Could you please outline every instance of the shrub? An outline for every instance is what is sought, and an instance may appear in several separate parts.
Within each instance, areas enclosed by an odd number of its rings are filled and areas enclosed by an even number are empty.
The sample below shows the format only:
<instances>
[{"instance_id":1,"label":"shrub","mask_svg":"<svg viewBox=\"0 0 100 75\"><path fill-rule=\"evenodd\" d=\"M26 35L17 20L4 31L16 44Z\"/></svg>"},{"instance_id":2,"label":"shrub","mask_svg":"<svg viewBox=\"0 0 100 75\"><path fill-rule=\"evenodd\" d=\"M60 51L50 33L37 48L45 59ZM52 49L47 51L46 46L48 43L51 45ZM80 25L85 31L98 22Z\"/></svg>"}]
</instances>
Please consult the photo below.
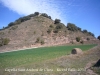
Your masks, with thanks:
<instances>
[{"instance_id":1,"label":"shrub","mask_svg":"<svg viewBox=\"0 0 100 75\"><path fill-rule=\"evenodd\" d=\"M36 34L36 31L32 32L35 34Z\"/></svg>"},{"instance_id":2,"label":"shrub","mask_svg":"<svg viewBox=\"0 0 100 75\"><path fill-rule=\"evenodd\" d=\"M40 42L40 38L39 37L36 39L36 43L39 43Z\"/></svg>"},{"instance_id":3,"label":"shrub","mask_svg":"<svg viewBox=\"0 0 100 75\"><path fill-rule=\"evenodd\" d=\"M12 22L8 24L8 27L10 27L14 25L14 23Z\"/></svg>"},{"instance_id":4,"label":"shrub","mask_svg":"<svg viewBox=\"0 0 100 75\"><path fill-rule=\"evenodd\" d=\"M94 37L94 34L92 32L88 32L88 34Z\"/></svg>"},{"instance_id":5,"label":"shrub","mask_svg":"<svg viewBox=\"0 0 100 75\"><path fill-rule=\"evenodd\" d=\"M76 28L80 31L81 31L81 28L79 27Z\"/></svg>"},{"instance_id":6,"label":"shrub","mask_svg":"<svg viewBox=\"0 0 100 75\"><path fill-rule=\"evenodd\" d=\"M67 26L68 30L72 31L76 31L80 30L80 28L76 26L76 25L71 23L67 23Z\"/></svg>"},{"instance_id":7,"label":"shrub","mask_svg":"<svg viewBox=\"0 0 100 75\"><path fill-rule=\"evenodd\" d=\"M60 24L59 23L56 27L56 29L62 29L64 27Z\"/></svg>"},{"instance_id":8,"label":"shrub","mask_svg":"<svg viewBox=\"0 0 100 75\"><path fill-rule=\"evenodd\" d=\"M44 40L41 40L40 44L41 43L42 46L44 44Z\"/></svg>"},{"instance_id":9,"label":"shrub","mask_svg":"<svg viewBox=\"0 0 100 75\"><path fill-rule=\"evenodd\" d=\"M80 41L81 44L85 44L84 43L83 39L82 41Z\"/></svg>"},{"instance_id":10,"label":"shrub","mask_svg":"<svg viewBox=\"0 0 100 75\"><path fill-rule=\"evenodd\" d=\"M90 38L87 38L87 40L90 40Z\"/></svg>"},{"instance_id":11,"label":"shrub","mask_svg":"<svg viewBox=\"0 0 100 75\"><path fill-rule=\"evenodd\" d=\"M7 45L8 45L9 41L10 42L9 38L1 38L0 41L0 46Z\"/></svg>"},{"instance_id":12,"label":"shrub","mask_svg":"<svg viewBox=\"0 0 100 75\"><path fill-rule=\"evenodd\" d=\"M48 16L49 19L51 19L51 16Z\"/></svg>"},{"instance_id":13,"label":"shrub","mask_svg":"<svg viewBox=\"0 0 100 75\"><path fill-rule=\"evenodd\" d=\"M49 30L48 28L47 33L50 34L52 30L50 28Z\"/></svg>"},{"instance_id":14,"label":"shrub","mask_svg":"<svg viewBox=\"0 0 100 75\"><path fill-rule=\"evenodd\" d=\"M85 33L89 32L86 30L81 31L84 33Z\"/></svg>"},{"instance_id":15,"label":"shrub","mask_svg":"<svg viewBox=\"0 0 100 75\"><path fill-rule=\"evenodd\" d=\"M80 37L76 37L76 41L79 42L80 42Z\"/></svg>"},{"instance_id":16,"label":"shrub","mask_svg":"<svg viewBox=\"0 0 100 75\"><path fill-rule=\"evenodd\" d=\"M54 26L52 25L48 26L51 28L54 28Z\"/></svg>"},{"instance_id":17,"label":"shrub","mask_svg":"<svg viewBox=\"0 0 100 75\"><path fill-rule=\"evenodd\" d=\"M5 38L3 39L4 45L6 45L11 41L7 38Z\"/></svg>"},{"instance_id":18,"label":"shrub","mask_svg":"<svg viewBox=\"0 0 100 75\"><path fill-rule=\"evenodd\" d=\"M39 15L39 12L35 12L34 15L35 16Z\"/></svg>"},{"instance_id":19,"label":"shrub","mask_svg":"<svg viewBox=\"0 0 100 75\"><path fill-rule=\"evenodd\" d=\"M100 35L96 38L100 40Z\"/></svg>"},{"instance_id":20,"label":"shrub","mask_svg":"<svg viewBox=\"0 0 100 75\"><path fill-rule=\"evenodd\" d=\"M60 23L61 20L59 19L55 19L54 24L56 24Z\"/></svg>"},{"instance_id":21,"label":"shrub","mask_svg":"<svg viewBox=\"0 0 100 75\"><path fill-rule=\"evenodd\" d=\"M41 16L51 19L51 16L48 16L46 13L42 13Z\"/></svg>"},{"instance_id":22,"label":"shrub","mask_svg":"<svg viewBox=\"0 0 100 75\"><path fill-rule=\"evenodd\" d=\"M14 30L18 28L18 26L15 26L11 27L12 30Z\"/></svg>"}]
</instances>

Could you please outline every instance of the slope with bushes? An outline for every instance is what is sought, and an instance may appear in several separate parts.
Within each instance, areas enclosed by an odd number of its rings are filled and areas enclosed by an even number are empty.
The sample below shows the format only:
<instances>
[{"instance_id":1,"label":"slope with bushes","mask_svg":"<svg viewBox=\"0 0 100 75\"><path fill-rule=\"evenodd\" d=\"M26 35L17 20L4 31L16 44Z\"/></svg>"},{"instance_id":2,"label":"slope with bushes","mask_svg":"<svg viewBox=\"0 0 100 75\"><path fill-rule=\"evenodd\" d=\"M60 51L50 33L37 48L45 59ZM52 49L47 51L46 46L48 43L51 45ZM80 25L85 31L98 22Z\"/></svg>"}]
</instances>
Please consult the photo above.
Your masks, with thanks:
<instances>
[{"instance_id":1,"label":"slope with bushes","mask_svg":"<svg viewBox=\"0 0 100 75\"><path fill-rule=\"evenodd\" d=\"M81 28L77 27L75 24L69 23L68 23L66 27L63 23L62 24L60 19L58 19L52 20L51 16L49 16L45 13L34 12L36 13L32 14L31 14L27 16L22 17L18 19L13 22L9 23L7 27L4 27L4 28L0 30L0 38L8 38L10 40L6 46L5 47L1 46L0 50L11 50L16 49L27 48L41 46L45 46L60 45L62 44L73 43L71 42L75 43L77 42L76 37L80 37L80 41L87 41L87 38L89 38L89 40L95 40L94 34L85 30L82 31Z\"/></svg>"}]
</instances>

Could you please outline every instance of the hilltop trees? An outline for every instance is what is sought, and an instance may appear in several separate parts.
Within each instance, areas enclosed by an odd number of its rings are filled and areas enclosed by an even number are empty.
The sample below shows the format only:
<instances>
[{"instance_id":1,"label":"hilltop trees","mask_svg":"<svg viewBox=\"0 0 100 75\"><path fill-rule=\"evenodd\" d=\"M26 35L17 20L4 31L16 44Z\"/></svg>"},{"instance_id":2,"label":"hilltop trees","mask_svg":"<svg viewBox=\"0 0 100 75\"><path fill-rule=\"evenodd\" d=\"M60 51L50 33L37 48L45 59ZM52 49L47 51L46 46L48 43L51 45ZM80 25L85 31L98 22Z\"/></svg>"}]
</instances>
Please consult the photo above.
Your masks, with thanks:
<instances>
[{"instance_id":1,"label":"hilltop trees","mask_svg":"<svg viewBox=\"0 0 100 75\"><path fill-rule=\"evenodd\" d=\"M46 13L42 13L41 16L51 19L51 16L48 16Z\"/></svg>"},{"instance_id":2,"label":"hilltop trees","mask_svg":"<svg viewBox=\"0 0 100 75\"><path fill-rule=\"evenodd\" d=\"M13 21L12 23L11 21L8 25L9 27L14 25Z\"/></svg>"},{"instance_id":3,"label":"hilltop trees","mask_svg":"<svg viewBox=\"0 0 100 75\"><path fill-rule=\"evenodd\" d=\"M93 33L89 32L86 30L84 30L82 31L81 28L77 27L75 24L69 23L67 25L68 30L73 31L79 31L83 32L85 34L95 37Z\"/></svg>"},{"instance_id":4,"label":"hilltop trees","mask_svg":"<svg viewBox=\"0 0 100 75\"><path fill-rule=\"evenodd\" d=\"M89 32L86 30L81 31L84 33L85 33Z\"/></svg>"},{"instance_id":5,"label":"hilltop trees","mask_svg":"<svg viewBox=\"0 0 100 75\"><path fill-rule=\"evenodd\" d=\"M51 19L51 18L52 17L47 15L49 14L36 12L33 14L31 14L27 16L21 17L18 19L14 21L16 22L10 22L7 27L2 28L5 29L17 24L20 25L21 23L31 19L35 19L33 17L37 18L38 16L38 18L41 17L43 18L44 17ZM47 33L51 33L51 29L52 29L54 33L58 33L61 29L63 29L65 25L63 23L62 24L60 19L55 19L54 21L54 25L56 26L53 26L51 25L47 32ZM75 31L79 31L84 33L84 34L93 36L94 38L94 34L90 32L89 32L86 30L84 30L82 31L81 28L76 26L75 24L71 23L67 23L67 27L64 28L66 28L70 31L74 32Z\"/></svg>"},{"instance_id":6,"label":"hilltop trees","mask_svg":"<svg viewBox=\"0 0 100 75\"><path fill-rule=\"evenodd\" d=\"M31 17L34 17L39 15L41 13L37 12L33 13L35 14L31 14L27 16L21 17L18 19L14 21L16 22L10 22L7 27L3 28L5 29L12 26L17 24L21 24L23 22L31 19ZM41 16L51 19L51 16L49 16L45 13L43 13L39 16Z\"/></svg>"},{"instance_id":7,"label":"hilltop trees","mask_svg":"<svg viewBox=\"0 0 100 75\"><path fill-rule=\"evenodd\" d=\"M61 20L59 19L55 19L54 24L56 24L60 23Z\"/></svg>"},{"instance_id":8,"label":"hilltop trees","mask_svg":"<svg viewBox=\"0 0 100 75\"><path fill-rule=\"evenodd\" d=\"M14 21L16 22L11 22L7 25L9 26L5 28L7 28L17 24L19 24L23 22L31 19L31 17L34 17L39 15L39 12L35 12L34 14L31 14L27 16L21 17L18 19Z\"/></svg>"},{"instance_id":9,"label":"hilltop trees","mask_svg":"<svg viewBox=\"0 0 100 75\"><path fill-rule=\"evenodd\" d=\"M93 33L91 32L89 32L86 30L81 31L84 33L92 36L95 37Z\"/></svg>"},{"instance_id":10,"label":"hilltop trees","mask_svg":"<svg viewBox=\"0 0 100 75\"><path fill-rule=\"evenodd\" d=\"M96 38L100 40L100 35Z\"/></svg>"},{"instance_id":11,"label":"hilltop trees","mask_svg":"<svg viewBox=\"0 0 100 75\"><path fill-rule=\"evenodd\" d=\"M77 27L76 25L71 23L67 23L67 26L68 30L72 31L76 31L80 30L81 32L81 28Z\"/></svg>"}]
</instances>

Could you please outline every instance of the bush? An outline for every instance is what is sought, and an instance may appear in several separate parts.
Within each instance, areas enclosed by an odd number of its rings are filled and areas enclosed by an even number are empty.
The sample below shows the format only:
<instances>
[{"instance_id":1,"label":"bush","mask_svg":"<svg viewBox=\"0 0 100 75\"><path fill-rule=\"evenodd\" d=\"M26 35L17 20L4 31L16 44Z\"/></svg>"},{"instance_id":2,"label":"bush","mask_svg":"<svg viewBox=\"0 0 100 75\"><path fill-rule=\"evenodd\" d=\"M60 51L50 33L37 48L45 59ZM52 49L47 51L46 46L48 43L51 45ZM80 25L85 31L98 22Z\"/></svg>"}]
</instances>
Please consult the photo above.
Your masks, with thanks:
<instances>
[{"instance_id":1,"label":"bush","mask_svg":"<svg viewBox=\"0 0 100 75\"><path fill-rule=\"evenodd\" d=\"M96 38L100 40L100 35Z\"/></svg>"},{"instance_id":2,"label":"bush","mask_svg":"<svg viewBox=\"0 0 100 75\"><path fill-rule=\"evenodd\" d=\"M18 28L18 26L15 26L11 27L12 30L14 30Z\"/></svg>"},{"instance_id":3,"label":"bush","mask_svg":"<svg viewBox=\"0 0 100 75\"><path fill-rule=\"evenodd\" d=\"M51 16L48 16L46 13L42 13L41 16L51 19Z\"/></svg>"},{"instance_id":4,"label":"bush","mask_svg":"<svg viewBox=\"0 0 100 75\"><path fill-rule=\"evenodd\" d=\"M85 44L84 43L83 39L82 41L80 41L81 44Z\"/></svg>"},{"instance_id":5,"label":"bush","mask_svg":"<svg viewBox=\"0 0 100 75\"><path fill-rule=\"evenodd\" d=\"M44 44L44 40L41 40L40 44L41 43L42 46Z\"/></svg>"},{"instance_id":6,"label":"bush","mask_svg":"<svg viewBox=\"0 0 100 75\"><path fill-rule=\"evenodd\" d=\"M7 38L5 38L3 39L4 45L6 45L11 41Z\"/></svg>"},{"instance_id":7,"label":"bush","mask_svg":"<svg viewBox=\"0 0 100 75\"><path fill-rule=\"evenodd\" d=\"M39 43L40 42L40 38L39 37L36 39L36 43Z\"/></svg>"},{"instance_id":8,"label":"bush","mask_svg":"<svg viewBox=\"0 0 100 75\"><path fill-rule=\"evenodd\" d=\"M73 31L75 31L82 30L74 24L70 23L68 23L67 26L68 30Z\"/></svg>"},{"instance_id":9,"label":"bush","mask_svg":"<svg viewBox=\"0 0 100 75\"><path fill-rule=\"evenodd\" d=\"M40 43L42 46L44 44L44 40L40 40L39 36L38 38L37 38L35 43Z\"/></svg>"},{"instance_id":10,"label":"bush","mask_svg":"<svg viewBox=\"0 0 100 75\"><path fill-rule=\"evenodd\" d=\"M76 37L76 41L79 42L80 42L80 37Z\"/></svg>"},{"instance_id":11,"label":"bush","mask_svg":"<svg viewBox=\"0 0 100 75\"><path fill-rule=\"evenodd\" d=\"M54 28L54 26L52 25L48 26L51 28Z\"/></svg>"},{"instance_id":12,"label":"bush","mask_svg":"<svg viewBox=\"0 0 100 75\"><path fill-rule=\"evenodd\" d=\"M87 38L88 42L90 39L91 38Z\"/></svg>"},{"instance_id":13,"label":"bush","mask_svg":"<svg viewBox=\"0 0 100 75\"><path fill-rule=\"evenodd\" d=\"M14 23L12 22L8 24L8 27L10 27L14 25Z\"/></svg>"},{"instance_id":14,"label":"bush","mask_svg":"<svg viewBox=\"0 0 100 75\"><path fill-rule=\"evenodd\" d=\"M91 32L86 31L88 30L84 30L81 32L86 33L91 36L95 37L95 35Z\"/></svg>"},{"instance_id":15,"label":"bush","mask_svg":"<svg viewBox=\"0 0 100 75\"><path fill-rule=\"evenodd\" d=\"M62 29L64 27L60 24L59 23L56 27L56 29Z\"/></svg>"},{"instance_id":16,"label":"bush","mask_svg":"<svg viewBox=\"0 0 100 75\"><path fill-rule=\"evenodd\" d=\"M88 34L94 37L94 34L90 32L88 32Z\"/></svg>"},{"instance_id":17,"label":"bush","mask_svg":"<svg viewBox=\"0 0 100 75\"><path fill-rule=\"evenodd\" d=\"M35 16L39 15L39 12L35 12L34 15Z\"/></svg>"},{"instance_id":18,"label":"bush","mask_svg":"<svg viewBox=\"0 0 100 75\"><path fill-rule=\"evenodd\" d=\"M86 30L81 31L84 33L85 33L89 32Z\"/></svg>"},{"instance_id":19,"label":"bush","mask_svg":"<svg viewBox=\"0 0 100 75\"><path fill-rule=\"evenodd\" d=\"M76 28L80 31L81 31L81 28L79 27Z\"/></svg>"},{"instance_id":20,"label":"bush","mask_svg":"<svg viewBox=\"0 0 100 75\"><path fill-rule=\"evenodd\" d=\"M50 34L52 30L50 28L49 30L48 28L47 33Z\"/></svg>"},{"instance_id":21,"label":"bush","mask_svg":"<svg viewBox=\"0 0 100 75\"><path fill-rule=\"evenodd\" d=\"M0 41L0 46L7 45L8 45L9 41L10 42L9 38L1 38Z\"/></svg>"},{"instance_id":22,"label":"bush","mask_svg":"<svg viewBox=\"0 0 100 75\"><path fill-rule=\"evenodd\" d=\"M35 34L36 34L36 31L32 32Z\"/></svg>"},{"instance_id":23,"label":"bush","mask_svg":"<svg viewBox=\"0 0 100 75\"><path fill-rule=\"evenodd\" d=\"M56 24L60 23L61 20L59 19L55 19L54 24Z\"/></svg>"}]
</instances>

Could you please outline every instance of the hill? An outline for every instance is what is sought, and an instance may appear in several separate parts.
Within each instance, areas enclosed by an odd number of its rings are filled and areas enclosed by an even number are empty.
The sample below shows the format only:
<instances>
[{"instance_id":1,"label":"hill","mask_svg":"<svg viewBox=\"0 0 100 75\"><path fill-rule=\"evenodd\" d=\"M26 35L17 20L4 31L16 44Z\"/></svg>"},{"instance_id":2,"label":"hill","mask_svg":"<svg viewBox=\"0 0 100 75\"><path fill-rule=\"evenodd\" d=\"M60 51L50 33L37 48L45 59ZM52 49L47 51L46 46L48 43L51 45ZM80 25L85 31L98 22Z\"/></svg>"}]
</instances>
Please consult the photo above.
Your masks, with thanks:
<instances>
[{"instance_id":1,"label":"hill","mask_svg":"<svg viewBox=\"0 0 100 75\"><path fill-rule=\"evenodd\" d=\"M88 43L95 43L90 41L96 40L93 33L86 31L88 30L83 30L82 32L81 28L77 27L75 24L69 23L68 23L66 27L63 23L61 23L59 19L52 20L50 16L49 16L45 13L40 13L36 12L33 14L31 14L27 16L22 17L18 19L14 22L9 23L8 26L3 29L0 30L0 51L13 50L15 50L25 48L37 47L44 46L50 46L66 44L80 44L80 43L82 44L86 42L86 43L90 42Z\"/></svg>"}]
</instances>

